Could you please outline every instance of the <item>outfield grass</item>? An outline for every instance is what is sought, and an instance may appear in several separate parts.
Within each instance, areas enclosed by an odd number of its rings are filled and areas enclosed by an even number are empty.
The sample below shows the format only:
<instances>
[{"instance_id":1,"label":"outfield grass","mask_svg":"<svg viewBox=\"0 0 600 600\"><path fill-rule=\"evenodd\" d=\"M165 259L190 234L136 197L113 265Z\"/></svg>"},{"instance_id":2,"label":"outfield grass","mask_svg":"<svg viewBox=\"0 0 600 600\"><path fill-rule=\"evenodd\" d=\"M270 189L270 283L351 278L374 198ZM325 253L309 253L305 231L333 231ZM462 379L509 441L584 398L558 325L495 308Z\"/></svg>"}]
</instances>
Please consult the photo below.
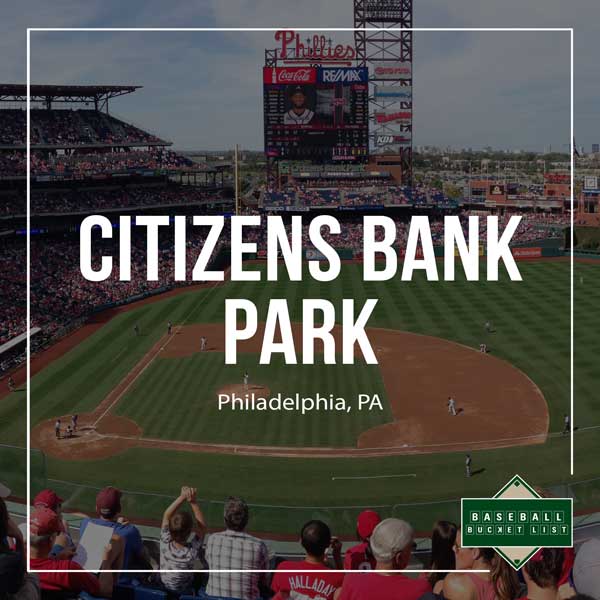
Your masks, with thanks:
<instances>
[{"instance_id":1,"label":"outfield grass","mask_svg":"<svg viewBox=\"0 0 600 600\"><path fill-rule=\"evenodd\" d=\"M343 265L343 275L333 283L232 283L210 290L188 292L120 315L87 340L34 378L32 385L32 419L34 423L58 414L89 411L110 391L164 333L167 320L178 323L223 321L225 298L247 297L258 303L260 319L264 319L268 299L278 297L289 299L293 319L299 321L302 297L330 298L338 308L343 297L354 297L359 303L368 297L379 298L379 304L368 325L425 333L474 346L485 340L494 354L515 364L535 381L546 397L550 410L552 431L561 430L563 413L569 410L570 338L569 265L563 261L519 264L524 282L509 282L504 274L499 282L427 282L420 275L412 282L363 283L359 265ZM392 505L449 500L473 494L491 494L517 471L535 484L548 485L569 481L569 445L567 437L553 439L543 446L474 452L475 468L486 469L471 481L463 478L461 454L444 454L368 459L285 459L205 455L136 449L107 460L82 463L48 460L48 477L95 486L111 483L130 490L172 495L185 478L198 487L204 500L219 501L231 493L240 493L256 504L292 506L349 506ZM600 426L600 411L598 359L600 352L600 265L577 264L575 278L575 362L576 424L581 428ZM576 481L600 477L597 459L600 430L580 431L576 436ZM24 405L22 392L0 402L0 436L4 443L23 443ZM296 529L295 510L266 508L260 510L258 529ZM194 390L185 385L188 396L169 392L162 407L163 425L169 428L172 413L182 422ZM456 503L397 508L422 527L438 514L447 516ZM154 516L165 498L133 496L141 516ZM600 508L600 494L593 488L576 499L576 508ZM408 479L330 480L333 475L363 477L415 473L417 477ZM90 504L91 491L56 483L72 490L72 505ZM291 442L314 439L315 424L307 420L305 433L287 431ZM221 436L213 415L202 414L208 421L199 425L204 434ZM264 439L275 439L280 432L262 420L259 427ZM356 512L352 508L333 512L345 516L339 527L347 527ZM155 405L146 404L149 432L160 426L152 422ZM144 407L125 403L118 410L138 411L143 419ZM144 335L136 339L131 330L138 321ZM483 325L489 319L496 331L486 336ZM297 508L297 514L320 514L318 510ZM317 436L330 434L324 429Z\"/></svg>"}]
</instances>

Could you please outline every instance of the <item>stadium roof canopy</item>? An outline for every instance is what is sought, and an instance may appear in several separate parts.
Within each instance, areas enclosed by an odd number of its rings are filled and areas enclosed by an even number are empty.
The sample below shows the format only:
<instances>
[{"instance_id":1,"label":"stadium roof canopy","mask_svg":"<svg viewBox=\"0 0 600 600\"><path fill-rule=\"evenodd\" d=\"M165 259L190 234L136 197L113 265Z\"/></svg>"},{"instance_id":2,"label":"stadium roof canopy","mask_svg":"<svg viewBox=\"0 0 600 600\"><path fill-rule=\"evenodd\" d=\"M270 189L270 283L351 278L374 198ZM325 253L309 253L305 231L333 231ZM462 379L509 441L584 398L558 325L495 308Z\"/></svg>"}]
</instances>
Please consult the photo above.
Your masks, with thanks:
<instances>
[{"instance_id":1,"label":"stadium roof canopy","mask_svg":"<svg viewBox=\"0 0 600 600\"><path fill-rule=\"evenodd\" d=\"M45 85L31 84L30 88L31 102L44 102L49 109L53 102L72 103L88 102L93 103L97 111L108 106L108 99L132 93L143 86L105 85ZM0 84L0 102L27 102L27 86L23 84Z\"/></svg>"}]
</instances>

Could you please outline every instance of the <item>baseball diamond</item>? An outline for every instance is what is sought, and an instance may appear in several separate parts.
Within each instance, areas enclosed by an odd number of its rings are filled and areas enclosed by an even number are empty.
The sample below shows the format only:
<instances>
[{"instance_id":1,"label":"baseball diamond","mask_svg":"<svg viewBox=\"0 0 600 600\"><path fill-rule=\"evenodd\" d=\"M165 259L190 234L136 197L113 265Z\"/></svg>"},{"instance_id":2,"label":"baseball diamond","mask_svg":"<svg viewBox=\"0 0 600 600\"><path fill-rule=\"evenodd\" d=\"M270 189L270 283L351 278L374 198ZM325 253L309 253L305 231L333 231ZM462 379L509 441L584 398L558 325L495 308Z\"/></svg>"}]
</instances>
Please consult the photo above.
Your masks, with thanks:
<instances>
[{"instance_id":1,"label":"baseball diamond","mask_svg":"<svg viewBox=\"0 0 600 600\"><path fill-rule=\"evenodd\" d=\"M498 480L510 476L525 443L529 460L520 473L539 485L556 484L556 473L569 463L568 436L561 435L562 415L568 403L569 267L567 261L520 261L523 282L512 284L504 272L499 282L426 282L420 275L412 282L362 283L359 264L344 262L341 276L331 284L281 281L270 283L230 282L184 289L98 315L81 329L33 362L31 446L47 453L47 472L59 488L71 482L96 487L109 481L138 492L167 493L181 468L196 474L217 501L234 482L243 481L250 502L273 506L260 509L258 529L287 532L278 504L305 511L312 507L429 502L410 511L416 524L424 528L436 514L435 503L464 495L462 451L471 450L478 475L467 482L473 495L490 493ZM239 365L223 364L224 299L248 296L262 310L265 298L287 297L294 320L301 310L301 296L318 296L338 303L342 297L380 297L367 331L378 357L379 365L287 365L283 376L280 361L268 366L258 365L257 341L240 342ZM364 390L382 397L383 410L301 415L217 410L217 394L227 390L244 393L243 373L249 373L248 391L265 396L320 393L351 397ZM593 472L592 448L600 436L594 405L585 399L593 378L584 361L579 363L575 391L580 394L577 465L580 476ZM588 282L576 308L593 321L592 307L600 295L596 264L576 263L576 270ZM72 439L55 440L52 424L57 416L80 415L79 431ZM21 441L10 415L17 399L11 396L1 402L3 436L14 442ZM597 343L588 329L577 332L581 352L593 353ZM135 508L140 517L153 517L153 507L142 502ZM456 400L457 416L449 416L446 404L449 395ZM394 476L414 473L409 488ZM489 346L488 354L478 351L482 340ZM206 337L206 351L200 351L200 337ZM355 485L361 476L368 480L368 486ZM485 332L488 319L494 324L493 332ZM131 329L138 322L142 335L138 336ZM553 300L541 304L537 299L546 295ZM587 499L575 509L591 508ZM165 327L173 322L171 336ZM266 268L259 261L252 268Z\"/></svg>"}]
</instances>

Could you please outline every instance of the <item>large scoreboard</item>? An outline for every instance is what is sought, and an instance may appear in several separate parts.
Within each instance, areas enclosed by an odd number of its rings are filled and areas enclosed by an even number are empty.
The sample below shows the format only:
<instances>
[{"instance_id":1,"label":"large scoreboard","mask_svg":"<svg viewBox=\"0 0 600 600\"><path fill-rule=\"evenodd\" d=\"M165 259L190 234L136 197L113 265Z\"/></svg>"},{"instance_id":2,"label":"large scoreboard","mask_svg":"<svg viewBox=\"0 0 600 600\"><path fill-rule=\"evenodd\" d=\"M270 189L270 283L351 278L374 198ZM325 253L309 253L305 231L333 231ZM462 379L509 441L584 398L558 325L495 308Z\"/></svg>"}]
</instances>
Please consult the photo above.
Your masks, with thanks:
<instances>
[{"instance_id":1,"label":"large scoreboard","mask_svg":"<svg viewBox=\"0 0 600 600\"><path fill-rule=\"evenodd\" d=\"M296 160L365 162L368 158L369 148L368 69L361 67L263 67L265 150L268 157Z\"/></svg>"}]
</instances>

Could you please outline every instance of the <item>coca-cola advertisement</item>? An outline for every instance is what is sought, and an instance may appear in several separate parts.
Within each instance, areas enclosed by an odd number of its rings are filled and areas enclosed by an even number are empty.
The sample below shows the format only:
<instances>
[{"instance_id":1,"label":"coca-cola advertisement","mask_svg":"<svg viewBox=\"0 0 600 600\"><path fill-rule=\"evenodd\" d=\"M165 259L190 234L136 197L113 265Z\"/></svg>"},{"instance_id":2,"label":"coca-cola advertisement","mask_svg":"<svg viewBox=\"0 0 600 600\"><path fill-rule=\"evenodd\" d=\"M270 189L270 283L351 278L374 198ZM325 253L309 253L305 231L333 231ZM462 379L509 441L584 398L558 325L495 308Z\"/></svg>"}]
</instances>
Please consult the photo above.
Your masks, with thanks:
<instances>
[{"instance_id":1,"label":"coca-cola advertisement","mask_svg":"<svg viewBox=\"0 0 600 600\"><path fill-rule=\"evenodd\" d=\"M263 84L315 84L317 80L317 69L310 67L281 67L277 68L265 67L263 71Z\"/></svg>"}]
</instances>

